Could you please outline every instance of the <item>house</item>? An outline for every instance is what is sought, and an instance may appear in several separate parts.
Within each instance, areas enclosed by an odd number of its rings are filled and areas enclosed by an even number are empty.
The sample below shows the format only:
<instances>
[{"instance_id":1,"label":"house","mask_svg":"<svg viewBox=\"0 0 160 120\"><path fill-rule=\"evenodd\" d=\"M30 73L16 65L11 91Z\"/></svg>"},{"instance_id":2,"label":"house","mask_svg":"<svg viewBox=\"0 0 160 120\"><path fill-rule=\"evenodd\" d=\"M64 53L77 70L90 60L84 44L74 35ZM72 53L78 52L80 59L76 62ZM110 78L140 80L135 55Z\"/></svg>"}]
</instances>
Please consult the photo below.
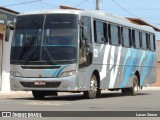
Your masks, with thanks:
<instances>
[{"instance_id":1,"label":"house","mask_svg":"<svg viewBox=\"0 0 160 120\"><path fill-rule=\"evenodd\" d=\"M9 58L10 60L10 55L11 39L10 41L8 37L6 37L7 35L7 24L8 24L13 21L14 21L14 20L19 13L15 11L2 7L0 7L0 91L10 91L10 81L9 77L10 73L10 63Z\"/></svg>"},{"instance_id":2,"label":"house","mask_svg":"<svg viewBox=\"0 0 160 120\"><path fill-rule=\"evenodd\" d=\"M156 44L157 58L157 82L154 84L152 85L156 86L160 86L160 40L158 40L157 39Z\"/></svg>"}]
</instances>

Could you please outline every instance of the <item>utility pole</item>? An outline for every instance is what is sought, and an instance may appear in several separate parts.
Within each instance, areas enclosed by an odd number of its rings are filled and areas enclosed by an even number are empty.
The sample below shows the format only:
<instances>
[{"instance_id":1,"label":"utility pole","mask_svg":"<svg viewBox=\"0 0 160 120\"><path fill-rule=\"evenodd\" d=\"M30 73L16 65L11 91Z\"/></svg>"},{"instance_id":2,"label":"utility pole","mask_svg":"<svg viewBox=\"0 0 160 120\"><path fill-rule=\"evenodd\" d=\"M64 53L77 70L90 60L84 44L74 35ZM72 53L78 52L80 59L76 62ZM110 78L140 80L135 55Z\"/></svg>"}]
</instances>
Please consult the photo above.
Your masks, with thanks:
<instances>
[{"instance_id":1,"label":"utility pole","mask_svg":"<svg viewBox=\"0 0 160 120\"><path fill-rule=\"evenodd\" d=\"M96 10L100 10L100 0L96 0Z\"/></svg>"}]
</instances>

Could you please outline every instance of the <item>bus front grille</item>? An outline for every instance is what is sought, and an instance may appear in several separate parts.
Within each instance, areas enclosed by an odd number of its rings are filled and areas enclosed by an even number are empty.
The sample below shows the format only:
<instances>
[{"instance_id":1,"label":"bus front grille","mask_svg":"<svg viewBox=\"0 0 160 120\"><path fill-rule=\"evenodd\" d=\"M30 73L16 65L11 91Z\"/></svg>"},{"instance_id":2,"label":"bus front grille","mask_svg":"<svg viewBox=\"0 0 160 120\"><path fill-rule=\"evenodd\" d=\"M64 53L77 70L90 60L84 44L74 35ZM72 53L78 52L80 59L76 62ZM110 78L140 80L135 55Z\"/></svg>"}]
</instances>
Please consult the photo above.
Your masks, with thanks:
<instances>
[{"instance_id":1,"label":"bus front grille","mask_svg":"<svg viewBox=\"0 0 160 120\"><path fill-rule=\"evenodd\" d=\"M23 87L27 87L32 88L30 87L37 88L58 88L61 83L62 82L46 82L45 85L35 85L34 82L20 82Z\"/></svg>"}]
</instances>

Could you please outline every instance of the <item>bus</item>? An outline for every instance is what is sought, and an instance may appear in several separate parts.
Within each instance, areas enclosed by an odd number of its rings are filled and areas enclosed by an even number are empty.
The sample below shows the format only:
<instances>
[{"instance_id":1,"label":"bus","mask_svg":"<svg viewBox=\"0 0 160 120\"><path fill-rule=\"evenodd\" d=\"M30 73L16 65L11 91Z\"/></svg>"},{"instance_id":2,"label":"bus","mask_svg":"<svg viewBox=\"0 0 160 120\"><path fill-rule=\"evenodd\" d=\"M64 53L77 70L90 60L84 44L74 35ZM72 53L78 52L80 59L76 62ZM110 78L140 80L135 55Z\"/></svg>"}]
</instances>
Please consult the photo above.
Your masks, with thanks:
<instances>
[{"instance_id":1,"label":"bus","mask_svg":"<svg viewBox=\"0 0 160 120\"><path fill-rule=\"evenodd\" d=\"M85 98L92 99L101 96L101 90L121 90L123 95L137 95L139 88L150 85L156 81L156 59L155 32L152 27L132 24L128 19L100 11L93 10L89 11L77 10L65 10L59 9L57 10L49 10L37 11L19 14L16 21L14 36L12 41L10 63L10 73L11 89L15 90L32 91L33 97L36 99L44 99L45 96L53 95L57 95L57 92L83 92Z\"/></svg>"}]
</instances>

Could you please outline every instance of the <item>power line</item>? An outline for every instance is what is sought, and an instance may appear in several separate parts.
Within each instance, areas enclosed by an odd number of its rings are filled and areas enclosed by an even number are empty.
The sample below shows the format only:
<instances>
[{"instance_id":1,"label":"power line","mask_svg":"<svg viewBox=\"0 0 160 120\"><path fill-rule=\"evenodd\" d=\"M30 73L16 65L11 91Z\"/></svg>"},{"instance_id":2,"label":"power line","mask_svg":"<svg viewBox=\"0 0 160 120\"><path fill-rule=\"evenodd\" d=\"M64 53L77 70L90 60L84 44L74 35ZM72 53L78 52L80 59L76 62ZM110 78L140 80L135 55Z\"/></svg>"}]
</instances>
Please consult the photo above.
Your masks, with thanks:
<instances>
[{"instance_id":1,"label":"power line","mask_svg":"<svg viewBox=\"0 0 160 120\"><path fill-rule=\"evenodd\" d=\"M35 2L38 2L42 0L35 0L33 1L23 2L15 4L7 5L2 7L8 7L18 5L23 4L27 4Z\"/></svg>"},{"instance_id":2,"label":"power line","mask_svg":"<svg viewBox=\"0 0 160 120\"><path fill-rule=\"evenodd\" d=\"M77 7L83 4L89 0L85 0L76 5L73 7Z\"/></svg>"},{"instance_id":3,"label":"power line","mask_svg":"<svg viewBox=\"0 0 160 120\"><path fill-rule=\"evenodd\" d=\"M127 9L118 3L116 1L112 0L114 3L120 7L133 16L140 19L141 18L131 12Z\"/></svg>"},{"instance_id":4,"label":"power line","mask_svg":"<svg viewBox=\"0 0 160 120\"><path fill-rule=\"evenodd\" d=\"M24 4L24 5L33 9L36 9L40 7L33 6L26 4ZM22 0L14 0L17 1L18 3Z\"/></svg>"},{"instance_id":5,"label":"power line","mask_svg":"<svg viewBox=\"0 0 160 120\"><path fill-rule=\"evenodd\" d=\"M136 9L129 9L127 10L138 11L155 11L160 10L160 8L152 9L151 7L150 9L148 8L144 9L146 8L143 9L142 7L142 9L138 8ZM118 10L117 11L122 10L119 8L115 9L117 8L108 8L106 9L101 9L104 10L116 10L114 11Z\"/></svg>"},{"instance_id":6,"label":"power line","mask_svg":"<svg viewBox=\"0 0 160 120\"><path fill-rule=\"evenodd\" d=\"M124 7L118 3L116 1L112 0L114 3L120 7L133 16L137 18L141 19L141 18L134 14ZM149 22L153 24L160 25L158 23L151 22Z\"/></svg>"}]
</instances>

